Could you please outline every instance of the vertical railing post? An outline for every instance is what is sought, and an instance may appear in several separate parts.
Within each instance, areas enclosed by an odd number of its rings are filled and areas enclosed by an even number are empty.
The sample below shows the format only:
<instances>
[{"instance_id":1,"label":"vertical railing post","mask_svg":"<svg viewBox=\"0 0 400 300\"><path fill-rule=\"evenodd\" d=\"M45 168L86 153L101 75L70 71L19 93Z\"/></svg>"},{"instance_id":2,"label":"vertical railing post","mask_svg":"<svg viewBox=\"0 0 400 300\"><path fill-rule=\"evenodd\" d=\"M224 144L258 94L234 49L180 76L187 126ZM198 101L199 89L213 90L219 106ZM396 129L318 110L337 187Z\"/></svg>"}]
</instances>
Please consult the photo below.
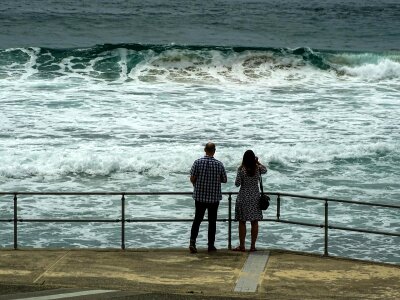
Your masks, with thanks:
<instances>
[{"instance_id":1,"label":"vertical railing post","mask_svg":"<svg viewBox=\"0 0 400 300\"><path fill-rule=\"evenodd\" d=\"M280 213L281 203L280 194L278 194L277 197L277 219L279 222L280 218Z\"/></svg>"},{"instance_id":2,"label":"vertical railing post","mask_svg":"<svg viewBox=\"0 0 400 300\"><path fill-rule=\"evenodd\" d=\"M18 235L17 230L18 232L17 224L18 220L17 205L17 195L15 192L13 200L14 204L14 249L16 250L18 247Z\"/></svg>"},{"instance_id":3,"label":"vertical railing post","mask_svg":"<svg viewBox=\"0 0 400 300\"><path fill-rule=\"evenodd\" d=\"M229 193L228 202L228 249L230 250L232 249L232 245L231 243L232 239L231 235L232 231L232 213L231 215L232 200L231 193Z\"/></svg>"},{"instance_id":4,"label":"vertical railing post","mask_svg":"<svg viewBox=\"0 0 400 300\"><path fill-rule=\"evenodd\" d=\"M324 256L328 256L328 202L329 201L325 200L325 221L324 230L325 234L324 245Z\"/></svg>"},{"instance_id":5,"label":"vertical railing post","mask_svg":"<svg viewBox=\"0 0 400 300\"><path fill-rule=\"evenodd\" d=\"M121 200L121 249L124 250L125 250L125 197L123 192Z\"/></svg>"}]
</instances>

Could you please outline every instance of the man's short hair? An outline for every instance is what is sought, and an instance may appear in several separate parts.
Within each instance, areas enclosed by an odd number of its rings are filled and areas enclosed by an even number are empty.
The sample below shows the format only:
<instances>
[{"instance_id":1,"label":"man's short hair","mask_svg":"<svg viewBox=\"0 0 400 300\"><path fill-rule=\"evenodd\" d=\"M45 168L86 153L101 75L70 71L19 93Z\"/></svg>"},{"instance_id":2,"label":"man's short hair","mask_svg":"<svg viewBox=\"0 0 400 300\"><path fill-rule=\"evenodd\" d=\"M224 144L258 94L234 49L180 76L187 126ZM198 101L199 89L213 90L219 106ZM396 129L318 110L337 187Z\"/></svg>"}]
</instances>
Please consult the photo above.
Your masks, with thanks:
<instances>
[{"instance_id":1,"label":"man's short hair","mask_svg":"<svg viewBox=\"0 0 400 300\"><path fill-rule=\"evenodd\" d=\"M205 146L204 151L208 153L216 152L215 151L216 148L214 143L210 142L208 142Z\"/></svg>"}]
</instances>

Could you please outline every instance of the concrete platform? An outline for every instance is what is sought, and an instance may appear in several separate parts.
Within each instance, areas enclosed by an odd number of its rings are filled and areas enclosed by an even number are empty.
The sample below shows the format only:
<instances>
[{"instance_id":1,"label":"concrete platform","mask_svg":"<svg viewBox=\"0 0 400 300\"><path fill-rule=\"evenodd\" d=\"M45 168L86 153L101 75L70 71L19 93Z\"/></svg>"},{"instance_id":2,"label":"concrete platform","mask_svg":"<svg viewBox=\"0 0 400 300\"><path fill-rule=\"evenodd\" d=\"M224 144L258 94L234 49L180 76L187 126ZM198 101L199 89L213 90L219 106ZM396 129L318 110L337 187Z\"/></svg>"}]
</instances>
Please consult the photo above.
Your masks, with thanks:
<instances>
[{"instance_id":1,"label":"concrete platform","mask_svg":"<svg viewBox=\"0 0 400 300\"><path fill-rule=\"evenodd\" d=\"M176 249L161 250L0 250L0 299L161 299L249 299L400 299L400 266L363 262L345 259L329 258L313 255L280 251L260 251L253 253L245 253L222 250L212 253L200 250L198 254L189 254L188 250ZM238 284L246 285L246 278L252 282L258 280L254 291L241 292ZM253 272L250 261L254 262L261 261L266 262L265 266L256 266L260 273ZM63 296L57 298L46 296L55 294ZM261 260L254 256L259 255Z\"/></svg>"}]
</instances>

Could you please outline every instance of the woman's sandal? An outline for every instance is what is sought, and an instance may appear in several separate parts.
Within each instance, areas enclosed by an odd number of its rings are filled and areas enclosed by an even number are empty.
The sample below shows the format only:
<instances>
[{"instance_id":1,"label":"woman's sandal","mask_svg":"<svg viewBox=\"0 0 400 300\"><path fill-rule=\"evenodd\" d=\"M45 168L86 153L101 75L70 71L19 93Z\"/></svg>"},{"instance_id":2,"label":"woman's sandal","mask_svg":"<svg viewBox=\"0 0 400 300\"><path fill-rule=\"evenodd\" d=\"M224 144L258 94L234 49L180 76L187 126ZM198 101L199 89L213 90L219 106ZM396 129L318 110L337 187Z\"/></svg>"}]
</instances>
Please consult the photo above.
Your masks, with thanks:
<instances>
[{"instance_id":1,"label":"woman's sandal","mask_svg":"<svg viewBox=\"0 0 400 300\"><path fill-rule=\"evenodd\" d=\"M254 247L253 247L252 248L251 247L249 251L251 252L254 252L258 250Z\"/></svg>"},{"instance_id":2,"label":"woman's sandal","mask_svg":"<svg viewBox=\"0 0 400 300\"><path fill-rule=\"evenodd\" d=\"M245 248L243 247L237 246L237 247L232 249L232 251L243 252L245 252Z\"/></svg>"}]
</instances>

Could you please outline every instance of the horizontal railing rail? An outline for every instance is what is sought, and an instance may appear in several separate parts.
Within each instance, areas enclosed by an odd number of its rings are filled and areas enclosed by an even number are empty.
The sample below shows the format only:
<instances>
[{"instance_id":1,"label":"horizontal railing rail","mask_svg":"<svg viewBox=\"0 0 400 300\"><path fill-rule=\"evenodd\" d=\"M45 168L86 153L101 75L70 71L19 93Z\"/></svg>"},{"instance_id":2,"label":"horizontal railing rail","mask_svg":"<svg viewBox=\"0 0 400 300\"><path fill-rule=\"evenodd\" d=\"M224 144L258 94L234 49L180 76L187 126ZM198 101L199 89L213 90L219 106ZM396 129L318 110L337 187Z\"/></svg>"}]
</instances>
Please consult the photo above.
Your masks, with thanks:
<instances>
[{"instance_id":1,"label":"horizontal railing rail","mask_svg":"<svg viewBox=\"0 0 400 300\"><path fill-rule=\"evenodd\" d=\"M0 219L0 222L10 222L14 224L13 232L14 234L14 249L18 249L18 223L22 222L51 223L121 223L121 249L125 249L125 223L180 222L192 222L193 218L127 218L125 210L126 196L190 196L193 192L0 192L0 196L13 196L13 218ZM329 237L329 229L363 233L367 233L381 235L399 237L400 233L349 227L331 225L329 222L329 203L338 203L358 205L391 209L400 209L399 205L348 200L324 197L301 195L300 194L276 192L267 192L271 196L276 196L276 213L275 218L266 218L262 221L313 227L324 228L324 255L328 257ZM96 218L92 219L88 218L20 218L18 215L18 196L121 196L121 213L120 218ZM287 220L281 219L282 197L287 197L296 200L308 200L322 202L324 205L323 224L318 224L300 221ZM228 218L218 218L218 222L228 222L228 249L231 249L232 231L232 223L234 220L232 217L232 195L237 195L239 192L223 192L222 194L228 196Z\"/></svg>"}]
</instances>

